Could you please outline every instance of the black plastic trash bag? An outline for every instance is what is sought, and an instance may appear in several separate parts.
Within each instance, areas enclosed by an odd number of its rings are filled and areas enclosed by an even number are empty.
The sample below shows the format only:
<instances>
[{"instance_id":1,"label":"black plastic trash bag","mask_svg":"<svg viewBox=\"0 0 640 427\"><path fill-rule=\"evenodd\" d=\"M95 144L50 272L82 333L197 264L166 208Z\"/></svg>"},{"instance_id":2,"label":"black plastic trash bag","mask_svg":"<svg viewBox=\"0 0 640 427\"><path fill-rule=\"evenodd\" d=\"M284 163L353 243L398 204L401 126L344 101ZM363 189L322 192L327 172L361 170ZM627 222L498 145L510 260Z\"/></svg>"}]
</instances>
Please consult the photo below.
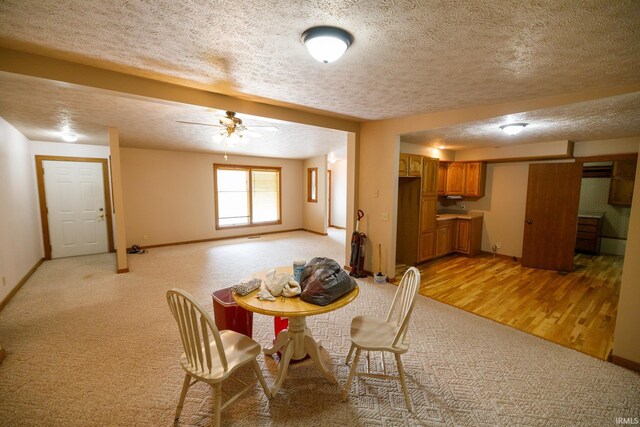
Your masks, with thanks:
<instances>
[{"instance_id":1,"label":"black plastic trash bag","mask_svg":"<svg viewBox=\"0 0 640 427\"><path fill-rule=\"evenodd\" d=\"M317 257L308 262L302 272L300 285L303 290L299 298L305 301L314 304L324 306L332 302L356 288L356 281L345 271L341 267L335 260L321 257Z\"/></svg>"}]
</instances>

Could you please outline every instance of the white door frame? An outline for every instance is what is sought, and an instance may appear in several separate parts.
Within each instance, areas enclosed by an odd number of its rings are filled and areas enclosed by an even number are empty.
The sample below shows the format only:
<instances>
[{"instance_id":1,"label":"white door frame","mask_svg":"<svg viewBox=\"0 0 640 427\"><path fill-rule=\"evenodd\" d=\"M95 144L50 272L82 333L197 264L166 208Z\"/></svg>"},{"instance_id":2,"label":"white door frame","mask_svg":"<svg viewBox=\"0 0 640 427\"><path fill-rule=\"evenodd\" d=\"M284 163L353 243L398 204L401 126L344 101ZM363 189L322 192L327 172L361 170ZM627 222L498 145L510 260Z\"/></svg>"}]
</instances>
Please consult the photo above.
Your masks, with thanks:
<instances>
[{"instance_id":1,"label":"white door frame","mask_svg":"<svg viewBox=\"0 0 640 427\"><path fill-rule=\"evenodd\" d=\"M46 195L44 181L44 174L43 161L89 162L102 163L102 167L105 207L105 213L107 225L108 248L109 252L115 252L114 245L112 222L112 216L110 190L110 185L108 169L108 160L103 158L88 158L72 157L52 156L36 155L35 158L41 220L43 236L44 254L44 259L50 260L52 251L49 228L48 217L48 212L46 202Z\"/></svg>"}]
</instances>

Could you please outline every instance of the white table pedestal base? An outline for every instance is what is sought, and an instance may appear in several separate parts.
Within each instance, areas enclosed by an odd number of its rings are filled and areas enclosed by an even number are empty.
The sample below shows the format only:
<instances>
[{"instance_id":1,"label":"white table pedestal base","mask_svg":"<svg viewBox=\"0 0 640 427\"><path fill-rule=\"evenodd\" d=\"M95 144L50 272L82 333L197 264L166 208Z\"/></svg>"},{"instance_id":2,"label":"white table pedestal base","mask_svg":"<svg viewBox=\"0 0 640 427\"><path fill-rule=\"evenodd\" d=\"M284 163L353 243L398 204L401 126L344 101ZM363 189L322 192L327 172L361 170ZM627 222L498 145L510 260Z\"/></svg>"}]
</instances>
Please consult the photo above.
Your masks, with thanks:
<instances>
[{"instance_id":1,"label":"white table pedestal base","mask_svg":"<svg viewBox=\"0 0 640 427\"><path fill-rule=\"evenodd\" d=\"M291 360L302 360L308 355L320 371L329 382L333 384L337 384L337 380L334 374L328 369L323 360L320 353L321 346L314 340L310 330L306 324L306 317L302 316L290 317L288 329L281 331L278 335L274 343L273 347L264 349L264 353L268 355L272 355L280 350L282 355L279 365L279 370L277 379L271 391L272 396L278 392L285 378Z\"/></svg>"}]
</instances>

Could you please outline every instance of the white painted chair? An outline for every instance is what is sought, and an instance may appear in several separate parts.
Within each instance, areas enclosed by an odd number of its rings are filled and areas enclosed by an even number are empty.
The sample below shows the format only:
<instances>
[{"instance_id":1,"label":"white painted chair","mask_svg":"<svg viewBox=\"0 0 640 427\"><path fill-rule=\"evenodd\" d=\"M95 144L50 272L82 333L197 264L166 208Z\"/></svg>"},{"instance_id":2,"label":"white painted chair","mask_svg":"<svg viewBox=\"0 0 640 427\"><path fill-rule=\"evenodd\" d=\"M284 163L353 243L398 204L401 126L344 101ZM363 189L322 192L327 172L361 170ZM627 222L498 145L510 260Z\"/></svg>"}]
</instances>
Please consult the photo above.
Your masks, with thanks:
<instances>
[{"instance_id":1,"label":"white painted chair","mask_svg":"<svg viewBox=\"0 0 640 427\"><path fill-rule=\"evenodd\" d=\"M345 387L342 393L342 401L346 401L349 393L353 377L358 376L400 380L405 398L407 409L412 410L410 398L407 389L403 367L401 360L401 355L407 352L409 347L406 337L409 319L414 307L420 284L420 274L417 268L411 266L403 276L397 290L386 319L382 320L367 316L358 316L353 319L351 325L351 346L346 361L347 366L355 349L355 355ZM371 373L370 368L369 352L378 351L382 353L382 359L383 373ZM384 360L384 352L394 353L399 377L387 375ZM367 372L356 372L359 359L362 350L367 350Z\"/></svg>"},{"instance_id":2,"label":"white painted chair","mask_svg":"<svg viewBox=\"0 0 640 427\"><path fill-rule=\"evenodd\" d=\"M193 297L185 291L177 289L171 289L166 295L169 306L178 326L182 340L184 351L180 358L180 364L186 373L181 393L175 415L175 425L178 422L188 388L200 380L214 386L215 422L216 427L220 425L222 411L245 392L253 388L253 384L247 384L235 378L230 376L236 369L251 363L267 397L272 398L257 361L257 357L261 351L260 345L249 337L230 330L219 331L211 317ZM243 389L222 404L222 383L229 378L233 379L245 385Z\"/></svg>"}]
</instances>

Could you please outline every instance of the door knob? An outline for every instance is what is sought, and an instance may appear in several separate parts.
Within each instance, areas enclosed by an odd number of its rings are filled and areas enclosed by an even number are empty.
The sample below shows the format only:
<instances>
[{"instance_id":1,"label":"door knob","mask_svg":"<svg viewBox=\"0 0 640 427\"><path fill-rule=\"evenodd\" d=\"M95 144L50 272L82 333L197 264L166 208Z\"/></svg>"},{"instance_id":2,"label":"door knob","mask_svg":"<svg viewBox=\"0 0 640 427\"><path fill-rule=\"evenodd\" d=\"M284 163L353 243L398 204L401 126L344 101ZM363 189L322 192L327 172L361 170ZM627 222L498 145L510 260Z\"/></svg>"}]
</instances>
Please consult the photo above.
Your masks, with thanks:
<instances>
[{"instance_id":1,"label":"door knob","mask_svg":"<svg viewBox=\"0 0 640 427\"><path fill-rule=\"evenodd\" d=\"M103 208L99 208L99 212L98 215L101 219L102 218L105 216L104 210Z\"/></svg>"}]
</instances>

